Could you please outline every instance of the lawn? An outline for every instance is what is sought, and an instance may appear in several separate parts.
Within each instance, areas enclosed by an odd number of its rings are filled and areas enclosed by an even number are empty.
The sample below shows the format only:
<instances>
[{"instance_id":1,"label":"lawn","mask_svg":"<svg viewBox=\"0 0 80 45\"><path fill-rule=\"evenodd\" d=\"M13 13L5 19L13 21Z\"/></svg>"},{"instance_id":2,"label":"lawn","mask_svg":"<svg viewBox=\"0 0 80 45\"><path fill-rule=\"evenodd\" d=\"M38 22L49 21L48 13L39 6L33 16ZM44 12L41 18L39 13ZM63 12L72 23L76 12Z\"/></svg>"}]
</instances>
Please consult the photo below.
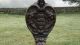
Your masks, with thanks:
<instances>
[{"instance_id":1,"label":"lawn","mask_svg":"<svg viewBox=\"0 0 80 45\"><path fill-rule=\"evenodd\" d=\"M0 45L35 45L34 40L26 25L25 22L25 16L23 15L16 15L4 14L0 14ZM80 45L80 14L57 14L57 19L56 24L53 30L49 35L47 41L47 45Z\"/></svg>"}]
</instances>

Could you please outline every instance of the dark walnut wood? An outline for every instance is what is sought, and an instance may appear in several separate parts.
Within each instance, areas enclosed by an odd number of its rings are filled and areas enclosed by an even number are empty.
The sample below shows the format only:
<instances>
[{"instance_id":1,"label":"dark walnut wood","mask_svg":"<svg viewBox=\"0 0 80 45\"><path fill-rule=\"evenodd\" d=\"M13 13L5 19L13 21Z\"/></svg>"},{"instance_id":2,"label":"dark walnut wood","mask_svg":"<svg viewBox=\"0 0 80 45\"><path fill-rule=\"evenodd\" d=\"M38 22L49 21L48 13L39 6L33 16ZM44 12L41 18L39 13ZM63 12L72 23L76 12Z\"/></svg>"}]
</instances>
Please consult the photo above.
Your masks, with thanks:
<instances>
[{"instance_id":1,"label":"dark walnut wood","mask_svg":"<svg viewBox=\"0 0 80 45\"><path fill-rule=\"evenodd\" d=\"M34 39L35 39L36 45L45 45L48 34L50 33L54 26L56 21L56 17L55 10L54 11L53 7L49 6L47 3L46 4L44 0L39 0L37 1L39 2L35 3L29 7L26 13L26 22L27 26L33 35Z\"/></svg>"}]
</instances>

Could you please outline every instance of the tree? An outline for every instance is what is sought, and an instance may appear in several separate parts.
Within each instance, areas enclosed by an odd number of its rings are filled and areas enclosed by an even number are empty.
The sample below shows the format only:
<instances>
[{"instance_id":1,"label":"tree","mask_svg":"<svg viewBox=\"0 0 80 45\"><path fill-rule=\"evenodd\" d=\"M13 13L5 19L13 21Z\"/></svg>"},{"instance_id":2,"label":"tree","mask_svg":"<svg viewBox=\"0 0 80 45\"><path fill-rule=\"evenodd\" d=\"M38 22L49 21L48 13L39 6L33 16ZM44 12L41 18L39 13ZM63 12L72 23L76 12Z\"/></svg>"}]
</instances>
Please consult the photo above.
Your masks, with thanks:
<instances>
[{"instance_id":1,"label":"tree","mask_svg":"<svg viewBox=\"0 0 80 45\"><path fill-rule=\"evenodd\" d=\"M62 0L65 1L69 1L71 3L78 3L80 7L80 0Z\"/></svg>"}]
</instances>

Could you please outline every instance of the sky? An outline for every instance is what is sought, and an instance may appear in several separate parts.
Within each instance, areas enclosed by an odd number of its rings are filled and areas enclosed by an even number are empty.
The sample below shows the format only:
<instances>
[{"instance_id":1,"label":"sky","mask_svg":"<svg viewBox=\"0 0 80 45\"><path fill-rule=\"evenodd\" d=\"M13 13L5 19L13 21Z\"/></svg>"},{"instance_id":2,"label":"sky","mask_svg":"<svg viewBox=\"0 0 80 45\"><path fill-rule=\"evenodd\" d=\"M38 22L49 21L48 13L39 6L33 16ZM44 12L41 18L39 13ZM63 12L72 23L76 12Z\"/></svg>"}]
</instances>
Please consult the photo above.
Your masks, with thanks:
<instances>
[{"instance_id":1,"label":"sky","mask_svg":"<svg viewBox=\"0 0 80 45\"><path fill-rule=\"evenodd\" d=\"M0 0L0 8L21 8L28 7L34 3L35 2L37 2L37 0ZM76 3L74 3L70 5L68 1L66 2L61 1L63 0L45 0L47 3L54 7L70 7L74 6L74 7L79 5Z\"/></svg>"}]
</instances>

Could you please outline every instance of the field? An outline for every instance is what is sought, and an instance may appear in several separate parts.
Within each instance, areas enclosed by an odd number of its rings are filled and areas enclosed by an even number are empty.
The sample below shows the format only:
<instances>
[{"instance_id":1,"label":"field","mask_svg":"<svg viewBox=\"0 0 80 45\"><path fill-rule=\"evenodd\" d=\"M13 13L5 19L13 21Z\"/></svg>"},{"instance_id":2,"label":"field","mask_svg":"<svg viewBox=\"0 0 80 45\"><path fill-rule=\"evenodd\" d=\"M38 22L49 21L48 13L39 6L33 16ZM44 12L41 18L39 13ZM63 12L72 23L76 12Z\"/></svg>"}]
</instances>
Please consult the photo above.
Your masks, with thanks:
<instances>
[{"instance_id":1,"label":"field","mask_svg":"<svg viewBox=\"0 0 80 45\"><path fill-rule=\"evenodd\" d=\"M25 22L25 16L23 15L16 15L4 14L0 14L0 45L35 45L34 40L26 25ZM80 14L57 14L57 19L56 24L53 30L49 35L47 41L47 45L80 45Z\"/></svg>"}]
</instances>

